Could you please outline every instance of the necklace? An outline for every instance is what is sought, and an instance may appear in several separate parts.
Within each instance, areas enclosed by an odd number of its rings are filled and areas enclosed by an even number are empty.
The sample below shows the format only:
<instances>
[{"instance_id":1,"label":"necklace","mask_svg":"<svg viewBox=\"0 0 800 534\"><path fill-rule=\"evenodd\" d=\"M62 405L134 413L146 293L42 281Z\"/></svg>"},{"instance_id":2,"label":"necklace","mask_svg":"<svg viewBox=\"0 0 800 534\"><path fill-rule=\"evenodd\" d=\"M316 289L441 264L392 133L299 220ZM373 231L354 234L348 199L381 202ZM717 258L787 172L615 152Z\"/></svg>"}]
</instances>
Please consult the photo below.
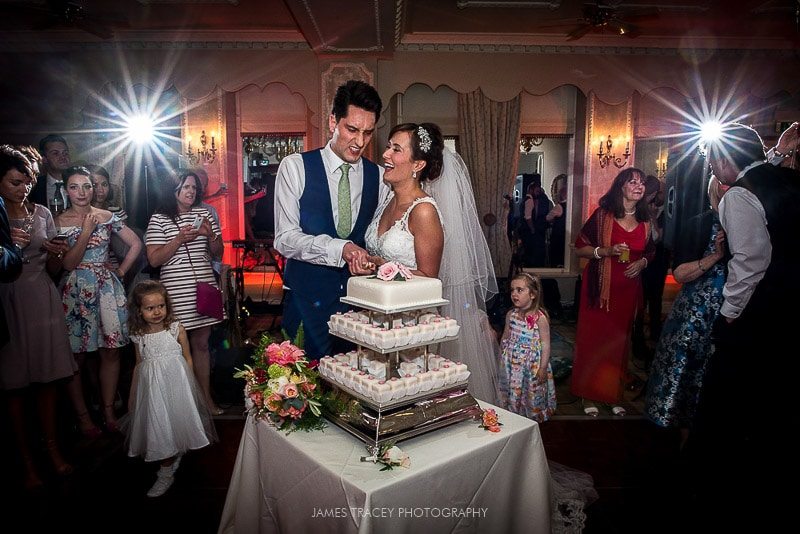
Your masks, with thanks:
<instances>
[{"instance_id":1,"label":"necklace","mask_svg":"<svg viewBox=\"0 0 800 534\"><path fill-rule=\"evenodd\" d=\"M630 211L624 210L625 215L634 215L636 212L635 208L633 211Z\"/></svg>"}]
</instances>

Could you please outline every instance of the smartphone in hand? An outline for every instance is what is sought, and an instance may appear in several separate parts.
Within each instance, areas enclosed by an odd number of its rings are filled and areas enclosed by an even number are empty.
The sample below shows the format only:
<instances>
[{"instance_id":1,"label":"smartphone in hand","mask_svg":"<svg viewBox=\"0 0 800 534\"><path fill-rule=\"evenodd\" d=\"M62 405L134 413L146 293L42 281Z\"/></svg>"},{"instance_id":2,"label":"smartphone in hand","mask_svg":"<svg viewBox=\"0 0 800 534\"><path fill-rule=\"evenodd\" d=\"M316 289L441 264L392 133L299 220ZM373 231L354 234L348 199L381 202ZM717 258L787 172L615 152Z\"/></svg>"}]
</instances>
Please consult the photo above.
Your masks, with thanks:
<instances>
[{"instance_id":1,"label":"smartphone in hand","mask_svg":"<svg viewBox=\"0 0 800 534\"><path fill-rule=\"evenodd\" d=\"M202 224L203 219L200 215L196 215L194 220L192 224L193 229L197 230L198 229L199 229Z\"/></svg>"}]
</instances>

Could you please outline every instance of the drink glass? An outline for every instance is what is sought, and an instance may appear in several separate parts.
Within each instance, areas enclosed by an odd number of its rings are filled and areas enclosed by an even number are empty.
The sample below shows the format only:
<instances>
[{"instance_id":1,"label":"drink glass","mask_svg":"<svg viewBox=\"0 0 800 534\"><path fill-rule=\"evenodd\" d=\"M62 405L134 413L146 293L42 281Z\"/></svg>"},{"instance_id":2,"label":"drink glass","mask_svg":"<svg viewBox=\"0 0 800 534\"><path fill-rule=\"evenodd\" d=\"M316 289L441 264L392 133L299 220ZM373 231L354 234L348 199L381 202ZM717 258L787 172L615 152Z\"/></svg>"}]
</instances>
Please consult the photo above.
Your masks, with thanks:
<instances>
[{"instance_id":1,"label":"drink glass","mask_svg":"<svg viewBox=\"0 0 800 534\"><path fill-rule=\"evenodd\" d=\"M9 221L11 227L17 228L22 230L27 233L30 237L32 233L34 220L33 214L30 214L22 219L14 219ZM23 263L30 263L30 260L25 256L24 251L28 246L27 244L23 249L23 254L22 259Z\"/></svg>"},{"instance_id":2,"label":"drink glass","mask_svg":"<svg viewBox=\"0 0 800 534\"><path fill-rule=\"evenodd\" d=\"M625 248L620 251L620 256L619 254L618 261L621 263L626 263L630 262L630 249L626 248Z\"/></svg>"}]
</instances>

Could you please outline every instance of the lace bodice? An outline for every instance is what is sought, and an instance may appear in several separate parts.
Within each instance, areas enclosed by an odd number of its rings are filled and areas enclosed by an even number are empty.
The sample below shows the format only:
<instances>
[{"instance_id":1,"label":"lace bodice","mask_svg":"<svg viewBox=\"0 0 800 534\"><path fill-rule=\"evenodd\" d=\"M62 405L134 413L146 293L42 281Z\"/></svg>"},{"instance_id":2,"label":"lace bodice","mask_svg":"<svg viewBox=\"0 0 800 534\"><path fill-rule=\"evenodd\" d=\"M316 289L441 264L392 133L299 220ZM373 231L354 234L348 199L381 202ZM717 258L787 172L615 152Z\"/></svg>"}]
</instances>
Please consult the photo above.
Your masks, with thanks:
<instances>
[{"instance_id":1,"label":"lace bodice","mask_svg":"<svg viewBox=\"0 0 800 534\"><path fill-rule=\"evenodd\" d=\"M152 360L167 357L182 357L182 349L177 339L179 332L180 323L177 320L169 325L169 329L153 333L148 333L137 335L131 335L130 339L138 345L142 360Z\"/></svg>"},{"instance_id":2,"label":"lace bodice","mask_svg":"<svg viewBox=\"0 0 800 534\"><path fill-rule=\"evenodd\" d=\"M411 213L418 204L427 202L434 206L441 222L441 214L435 200L431 197L422 197L415 200L398 220L394 222L387 231L379 236L378 231L379 222L384 211L393 197L392 195L380 206L366 232L365 237L367 249L370 254L381 257L389 261L399 262L413 270L417 268L413 234L408 230L408 220Z\"/></svg>"}]
</instances>

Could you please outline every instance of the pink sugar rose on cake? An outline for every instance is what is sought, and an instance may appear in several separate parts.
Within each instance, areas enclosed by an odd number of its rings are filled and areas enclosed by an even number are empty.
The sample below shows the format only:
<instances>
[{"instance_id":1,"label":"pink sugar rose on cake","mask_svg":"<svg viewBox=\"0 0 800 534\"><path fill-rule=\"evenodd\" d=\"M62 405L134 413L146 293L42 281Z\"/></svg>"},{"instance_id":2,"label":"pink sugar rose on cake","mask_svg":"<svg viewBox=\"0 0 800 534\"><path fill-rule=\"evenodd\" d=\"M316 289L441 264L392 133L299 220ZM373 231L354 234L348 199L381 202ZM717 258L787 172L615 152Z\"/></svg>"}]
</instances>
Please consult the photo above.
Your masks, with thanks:
<instances>
[{"instance_id":1,"label":"pink sugar rose on cake","mask_svg":"<svg viewBox=\"0 0 800 534\"><path fill-rule=\"evenodd\" d=\"M397 263L391 262L387 262L380 266L377 272L377 277L382 280L387 281L392 281L399 272L399 267Z\"/></svg>"},{"instance_id":2,"label":"pink sugar rose on cake","mask_svg":"<svg viewBox=\"0 0 800 534\"><path fill-rule=\"evenodd\" d=\"M378 268L376 275L378 279L385 281L404 280L413 278L413 275L407 266L394 262L386 262Z\"/></svg>"}]
</instances>

